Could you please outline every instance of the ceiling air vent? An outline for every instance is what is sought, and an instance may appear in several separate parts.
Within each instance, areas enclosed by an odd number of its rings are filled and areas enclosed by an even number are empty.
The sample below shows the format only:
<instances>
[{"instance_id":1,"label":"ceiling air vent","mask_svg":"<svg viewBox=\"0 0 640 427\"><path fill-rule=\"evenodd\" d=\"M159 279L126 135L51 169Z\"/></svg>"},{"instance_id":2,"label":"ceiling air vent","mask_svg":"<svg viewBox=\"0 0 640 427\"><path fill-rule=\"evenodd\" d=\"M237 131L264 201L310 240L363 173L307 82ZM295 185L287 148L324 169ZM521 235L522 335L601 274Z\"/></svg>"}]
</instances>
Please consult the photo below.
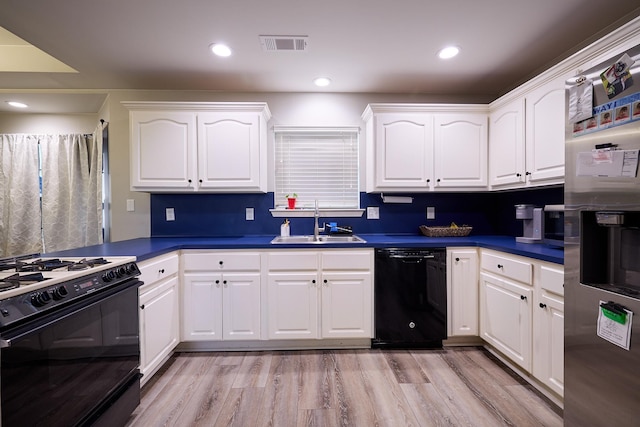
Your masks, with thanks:
<instances>
[{"instance_id":1,"label":"ceiling air vent","mask_svg":"<svg viewBox=\"0 0 640 427\"><path fill-rule=\"evenodd\" d=\"M308 36L280 36L264 35L260 37L260 41L263 51L270 52L281 52L285 51L294 52L303 52L308 50Z\"/></svg>"}]
</instances>

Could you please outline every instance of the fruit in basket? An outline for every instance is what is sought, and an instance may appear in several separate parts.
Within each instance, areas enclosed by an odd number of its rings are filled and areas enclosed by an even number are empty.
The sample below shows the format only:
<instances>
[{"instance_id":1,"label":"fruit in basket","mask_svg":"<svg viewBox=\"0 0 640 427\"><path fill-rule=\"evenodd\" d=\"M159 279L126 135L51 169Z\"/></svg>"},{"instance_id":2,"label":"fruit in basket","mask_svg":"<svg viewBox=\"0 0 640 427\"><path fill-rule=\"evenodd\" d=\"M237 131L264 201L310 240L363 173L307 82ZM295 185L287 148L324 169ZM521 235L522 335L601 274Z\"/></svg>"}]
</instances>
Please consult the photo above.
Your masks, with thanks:
<instances>
[{"instance_id":1,"label":"fruit in basket","mask_svg":"<svg viewBox=\"0 0 640 427\"><path fill-rule=\"evenodd\" d=\"M450 226L450 228L455 229L459 228L457 224L454 222L452 222Z\"/></svg>"}]
</instances>

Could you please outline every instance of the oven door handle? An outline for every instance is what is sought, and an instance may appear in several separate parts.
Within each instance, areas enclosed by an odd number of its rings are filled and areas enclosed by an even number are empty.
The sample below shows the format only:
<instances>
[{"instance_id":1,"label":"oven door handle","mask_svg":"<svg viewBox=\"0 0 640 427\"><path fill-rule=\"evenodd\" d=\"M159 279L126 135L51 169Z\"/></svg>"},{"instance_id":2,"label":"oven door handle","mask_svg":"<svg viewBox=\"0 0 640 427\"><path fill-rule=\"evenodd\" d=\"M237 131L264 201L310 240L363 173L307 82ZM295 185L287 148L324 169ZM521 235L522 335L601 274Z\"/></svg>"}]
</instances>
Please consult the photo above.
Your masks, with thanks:
<instances>
[{"instance_id":1,"label":"oven door handle","mask_svg":"<svg viewBox=\"0 0 640 427\"><path fill-rule=\"evenodd\" d=\"M12 342L10 339L6 340L7 339L0 339L0 348L7 348L11 346Z\"/></svg>"}]
</instances>

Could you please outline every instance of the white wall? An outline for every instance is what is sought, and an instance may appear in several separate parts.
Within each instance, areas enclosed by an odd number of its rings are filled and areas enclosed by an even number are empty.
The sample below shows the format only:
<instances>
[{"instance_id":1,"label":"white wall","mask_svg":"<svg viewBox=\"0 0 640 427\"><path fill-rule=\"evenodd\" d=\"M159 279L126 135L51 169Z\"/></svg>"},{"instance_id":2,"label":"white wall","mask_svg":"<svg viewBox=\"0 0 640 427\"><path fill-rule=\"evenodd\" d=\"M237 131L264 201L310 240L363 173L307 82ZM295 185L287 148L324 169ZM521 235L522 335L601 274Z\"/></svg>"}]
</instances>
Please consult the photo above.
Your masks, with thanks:
<instances>
[{"instance_id":1,"label":"white wall","mask_svg":"<svg viewBox=\"0 0 640 427\"><path fill-rule=\"evenodd\" d=\"M93 133L97 125L100 118L97 113L77 114L66 114L62 115L54 114L30 114L6 113L0 115L0 133L87 133Z\"/></svg>"}]
</instances>

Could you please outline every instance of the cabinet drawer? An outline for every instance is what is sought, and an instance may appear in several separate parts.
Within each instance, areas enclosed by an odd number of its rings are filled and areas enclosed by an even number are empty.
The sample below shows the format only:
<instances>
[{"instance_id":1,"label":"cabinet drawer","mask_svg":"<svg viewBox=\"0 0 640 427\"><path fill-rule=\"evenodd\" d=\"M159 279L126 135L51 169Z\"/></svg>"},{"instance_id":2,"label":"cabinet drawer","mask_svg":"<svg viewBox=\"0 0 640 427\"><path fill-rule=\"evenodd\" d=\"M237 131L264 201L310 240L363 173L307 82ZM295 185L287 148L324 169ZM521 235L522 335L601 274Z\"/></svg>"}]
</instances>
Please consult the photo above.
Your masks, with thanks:
<instances>
[{"instance_id":1,"label":"cabinet drawer","mask_svg":"<svg viewBox=\"0 0 640 427\"><path fill-rule=\"evenodd\" d=\"M541 288L550 292L560 295L564 295L564 273L563 269L554 268L542 265L540 268L540 284Z\"/></svg>"},{"instance_id":2,"label":"cabinet drawer","mask_svg":"<svg viewBox=\"0 0 640 427\"><path fill-rule=\"evenodd\" d=\"M210 252L206 253L186 253L183 257L184 271L259 271L261 267L260 254L256 252L237 253L219 252Z\"/></svg>"},{"instance_id":3,"label":"cabinet drawer","mask_svg":"<svg viewBox=\"0 0 640 427\"><path fill-rule=\"evenodd\" d=\"M332 251L322 252L322 270L347 270L351 271L356 270L372 270L372 251Z\"/></svg>"},{"instance_id":4,"label":"cabinet drawer","mask_svg":"<svg viewBox=\"0 0 640 427\"><path fill-rule=\"evenodd\" d=\"M507 277L511 279L519 281L526 284L532 284L532 273L533 267L532 263L490 252L482 251L481 258L481 268L484 270Z\"/></svg>"},{"instance_id":5,"label":"cabinet drawer","mask_svg":"<svg viewBox=\"0 0 640 427\"><path fill-rule=\"evenodd\" d=\"M175 253L170 253L172 254L164 255L140 262L138 266L141 272L140 280L146 284L151 284L178 272L179 268L179 256Z\"/></svg>"},{"instance_id":6,"label":"cabinet drawer","mask_svg":"<svg viewBox=\"0 0 640 427\"><path fill-rule=\"evenodd\" d=\"M308 270L318 270L319 266L318 256L318 252L302 252L298 251L294 252L290 251L280 251L276 252L270 252L268 255L268 271L275 271Z\"/></svg>"}]
</instances>

